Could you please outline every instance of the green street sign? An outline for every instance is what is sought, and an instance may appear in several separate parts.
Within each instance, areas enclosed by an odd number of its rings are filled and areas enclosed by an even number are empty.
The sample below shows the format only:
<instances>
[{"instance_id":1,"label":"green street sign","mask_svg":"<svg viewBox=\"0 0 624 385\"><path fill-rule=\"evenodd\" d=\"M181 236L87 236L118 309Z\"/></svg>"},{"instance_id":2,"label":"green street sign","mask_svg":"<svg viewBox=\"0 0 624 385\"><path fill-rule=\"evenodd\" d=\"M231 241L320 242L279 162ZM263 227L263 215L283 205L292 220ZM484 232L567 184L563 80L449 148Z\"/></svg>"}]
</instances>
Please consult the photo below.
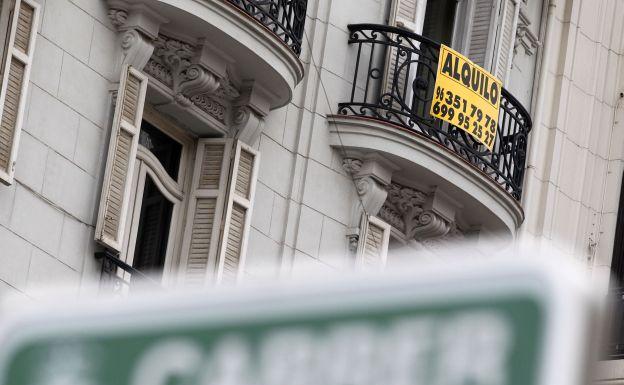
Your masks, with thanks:
<instances>
[{"instance_id":1,"label":"green street sign","mask_svg":"<svg viewBox=\"0 0 624 385\"><path fill-rule=\"evenodd\" d=\"M0 360L0 385L313 385L408 385L413 384L456 385L489 385L574 384L581 380L585 344L584 337L592 302L582 284L559 279L551 268L516 262L511 265L495 263L477 265L473 268L427 268L415 273L350 278L320 284L280 285L269 288L241 289L216 293L190 293L162 298L140 298L84 304L75 307L51 306L17 315L3 324Z\"/></svg>"}]
</instances>

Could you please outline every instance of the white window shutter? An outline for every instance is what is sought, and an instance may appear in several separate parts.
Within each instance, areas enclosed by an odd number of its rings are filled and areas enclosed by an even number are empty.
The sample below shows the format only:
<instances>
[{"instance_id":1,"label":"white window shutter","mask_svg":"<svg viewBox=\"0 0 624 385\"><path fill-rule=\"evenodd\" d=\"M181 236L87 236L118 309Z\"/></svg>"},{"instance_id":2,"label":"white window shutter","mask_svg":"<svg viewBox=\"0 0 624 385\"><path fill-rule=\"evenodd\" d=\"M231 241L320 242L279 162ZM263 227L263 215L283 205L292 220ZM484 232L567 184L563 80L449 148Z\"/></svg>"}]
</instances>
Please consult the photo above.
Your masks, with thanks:
<instances>
[{"instance_id":1,"label":"white window shutter","mask_svg":"<svg viewBox=\"0 0 624 385\"><path fill-rule=\"evenodd\" d=\"M232 284L236 282L243 271L254 195L260 157L258 152L240 141L237 141L232 159L231 176L227 192L228 196L219 255L218 282L228 284Z\"/></svg>"},{"instance_id":2,"label":"white window shutter","mask_svg":"<svg viewBox=\"0 0 624 385\"><path fill-rule=\"evenodd\" d=\"M122 72L118 93L111 133L105 172L96 227L96 240L115 250L120 251L123 238L124 227L130 195L130 189L142 118L148 78L141 72L129 66L125 66Z\"/></svg>"},{"instance_id":3,"label":"white window shutter","mask_svg":"<svg viewBox=\"0 0 624 385\"><path fill-rule=\"evenodd\" d=\"M228 182L232 144L232 139L199 139L197 148L190 200L189 201L181 267L181 279L185 286L204 286L215 271L219 243L220 227L226 195L226 189Z\"/></svg>"},{"instance_id":4,"label":"white window shutter","mask_svg":"<svg viewBox=\"0 0 624 385\"><path fill-rule=\"evenodd\" d=\"M422 33L426 8L426 0L393 0L392 6L388 22L392 26L397 26L407 30L418 34ZM386 61L384 79L384 91L388 93L392 92L394 77L398 72L399 75L396 84L398 94L407 96L411 95L410 86L407 82L409 76L406 62L418 59L409 55L399 55L399 50L391 46L386 55ZM409 72L415 73L415 64L411 64ZM406 46L411 48L410 44Z\"/></svg>"},{"instance_id":5,"label":"white window shutter","mask_svg":"<svg viewBox=\"0 0 624 385\"><path fill-rule=\"evenodd\" d=\"M364 270L377 270L383 268L386 262L391 226L377 217L363 215L360 227L360 235L357 254L358 258L358 267Z\"/></svg>"},{"instance_id":6,"label":"white window shutter","mask_svg":"<svg viewBox=\"0 0 624 385\"><path fill-rule=\"evenodd\" d=\"M468 47L468 56L473 62L483 67L487 70L491 70L491 65L496 38L496 28L498 17L498 10L499 0L474 0L474 6L472 16L472 22L470 30L470 37Z\"/></svg>"},{"instance_id":7,"label":"white window shutter","mask_svg":"<svg viewBox=\"0 0 624 385\"><path fill-rule=\"evenodd\" d=\"M16 0L9 25L10 31L4 57L2 80L2 87L0 93L0 181L6 184L12 184L14 175L14 168L24 114L26 92L29 81L30 72L39 20L39 4L33 0Z\"/></svg>"},{"instance_id":8,"label":"white window shutter","mask_svg":"<svg viewBox=\"0 0 624 385\"><path fill-rule=\"evenodd\" d=\"M493 74L505 84L507 83L513 60L513 51L515 43L519 13L519 0L502 0L497 33L497 40L496 49L493 61Z\"/></svg>"}]
</instances>

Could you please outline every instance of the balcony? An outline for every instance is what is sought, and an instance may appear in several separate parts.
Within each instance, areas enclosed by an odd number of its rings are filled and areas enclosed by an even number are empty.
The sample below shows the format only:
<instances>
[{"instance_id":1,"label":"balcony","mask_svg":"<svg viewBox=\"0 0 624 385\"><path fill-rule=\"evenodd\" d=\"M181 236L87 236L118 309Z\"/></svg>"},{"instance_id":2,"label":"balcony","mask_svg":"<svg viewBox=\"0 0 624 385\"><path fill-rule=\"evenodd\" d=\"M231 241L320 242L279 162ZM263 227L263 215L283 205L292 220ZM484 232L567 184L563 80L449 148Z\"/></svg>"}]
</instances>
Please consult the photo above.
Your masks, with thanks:
<instances>
[{"instance_id":1,"label":"balcony","mask_svg":"<svg viewBox=\"0 0 624 385\"><path fill-rule=\"evenodd\" d=\"M280 39L298 56L300 55L307 7L307 0L227 0L251 17L256 20L273 33Z\"/></svg>"},{"instance_id":2,"label":"balcony","mask_svg":"<svg viewBox=\"0 0 624 385\"><path fill-rule=\"evenodd\" d=\"M100 293L104 295L114 297L127 295L133 287L139 286L143 289L153 289L159 291L164 290L162 285L140 271L129 265L120 259L117 253L109 249L94 254L96 258L101 260L102 264L100 282Z\"/></svg>"},{"instance_id":3,"label":"balcony","mask_svg":"<svg viewBox=\"0 0 624 385\"><path fill-rule=\"evenodd\" d=\"M524 218L519 202L521 198L528 138L532 120L527 111L507 90L503 89L496 139L491 152L465 131L434 118L429 114L435 84L440 44L403 29L384 25L357 24L349 26L349 43L352 54L352 85L348 99L338 103L338 114L328 117L334 146L351 151L382 153L401 168L403 180L417 180L431 186L443 186L468 211L467 216L478 216L488 222L487 216L492 216L492 229L497 230L502 223L512 234Z\"/></svg>"},{"instance_id":4,"label":"balcony","mask_svg":"<svg viewBox=\"0 0 624 385\"><path fill-rule=\"evenodd\" d=\"M210 95L211 101L196 102L200 110L207 102L214 109L227 108L232 100L239 98L242 104L246 101L262 115L266 115L269 110L286 105L292 98L295 86L302 80L304 72L299 56L301 52L307 6L306 0L109 0L109 14L114 15L114 22L121 31L136 30L149 37L147 44L154 47L145 70L151 77L158 93L149 92L148 98L152 104L161 105L180 99L180 94L191 101L184 100L175 110L164 112L185 117L189 111L183 111L191 102L193 98L196 91ZM190 65L199 65L210 72L214 79L203 80L194 70L189 74L197 78L188 78L186 69ZM127 46L132 45L134 35L124 36ZM209 87L216 81L220 87L216 92ZM226 118L216 123L227 125ZM196 126L193 122L184 122L190 127ZM201 132L200 134L217 134L214 132ZM214 112L206 107L207 113Z\"/></svg>"}]
</instances>

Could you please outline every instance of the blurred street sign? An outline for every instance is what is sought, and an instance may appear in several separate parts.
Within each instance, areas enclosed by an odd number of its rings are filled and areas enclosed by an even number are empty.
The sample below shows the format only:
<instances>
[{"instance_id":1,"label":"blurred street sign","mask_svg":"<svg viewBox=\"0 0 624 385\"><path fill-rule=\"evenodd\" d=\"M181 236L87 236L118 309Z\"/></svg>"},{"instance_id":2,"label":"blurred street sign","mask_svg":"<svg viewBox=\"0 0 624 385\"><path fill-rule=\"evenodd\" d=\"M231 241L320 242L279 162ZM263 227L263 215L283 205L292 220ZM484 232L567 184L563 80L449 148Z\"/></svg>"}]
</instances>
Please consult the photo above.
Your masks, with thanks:
<instances>
[{"instance_id":1,"label":"blurred street sign","mask_svg":"<svg viewBox=\"0 0 624 385\"><path fill-rule=\"evenodd\" d=\"M573 385L582 381L586 348L586 332L592 309L592 300L578 274L560 267L556 268L518 261L490 261L446 267L428 267L398 274L345 278L331 282L277 285L270 288L254 288L208 293L189 293L160 298L139 297L121 301L110 301L76 305L42 305L36 310L18 312L3 322L0 337L0 385L382 385L432 384L437 385Z\"/></svg>"}]
</instances>

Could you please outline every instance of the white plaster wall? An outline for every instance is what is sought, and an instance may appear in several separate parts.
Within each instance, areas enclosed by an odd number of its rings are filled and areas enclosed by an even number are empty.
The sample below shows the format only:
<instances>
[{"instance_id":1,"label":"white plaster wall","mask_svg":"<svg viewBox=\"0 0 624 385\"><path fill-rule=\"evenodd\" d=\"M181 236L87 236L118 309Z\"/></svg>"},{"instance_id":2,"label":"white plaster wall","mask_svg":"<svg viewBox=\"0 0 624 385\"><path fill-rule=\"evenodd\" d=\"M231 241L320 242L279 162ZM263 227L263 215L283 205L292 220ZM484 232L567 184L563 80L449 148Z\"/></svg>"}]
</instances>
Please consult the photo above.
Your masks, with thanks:
<instances>
[{"instance_id":1,"label":"white plaster wall","mask_svg":"<svg viewBox=\"0 0 624 385\"><path fill-rule=\"evenodd\" d=\"M351 80L356 52L348 46L348 23L384 23L389 0L314 0L308 2L306 29L301 58L305 68L305 77L296 89L293 100L288 106L270 113L258 145L262 155L247 258L246 272L249 277L272 277L281 271L287 273L315 269L332 271L343 269L351 263L347 254L346 230L353 200L357 199L352 180L342 169L340 154L329 147L329 132L326 114L336 112L338 102L347 99L351 89Z\"/></svg>"},{"instance_id":2,"label":"white plaster wall","mask_svg":"<svg viewBox=\"0 0 624 385\"><path fill-rule=\"evenodd\" d=\"M93 231L102 169L102 156L107 135L110 99L109 92L116 46L116 35L108 20L105 2L92 0L37 0L42 4L40 26L36 41L35 53L27 99L26 113L16 166L15 183L11 186L0 186L0 290L34 296L37 285L53 283L77 289L82 279L99 277L99 269L93 255Z\"/></svg>"},{"instance_id":3,"label":"white plaster wall","mask_svg":"<svg viewBox=\"0 0 624 385\"><path fill-rule=\"evenodd\" d=\"M545 66L540 75L545 77L542 105L536 107L535 112L523 201L526 217L522 230L529 238L552 241L563 251L588 262L598 282L604 284L609 273L618 200L623 167L624 133L622 110L619 94L622 90L622 21L624 17L624 0L557 0L552 23L552 45L545 50Z\"/></svg>"}]
</instances>

